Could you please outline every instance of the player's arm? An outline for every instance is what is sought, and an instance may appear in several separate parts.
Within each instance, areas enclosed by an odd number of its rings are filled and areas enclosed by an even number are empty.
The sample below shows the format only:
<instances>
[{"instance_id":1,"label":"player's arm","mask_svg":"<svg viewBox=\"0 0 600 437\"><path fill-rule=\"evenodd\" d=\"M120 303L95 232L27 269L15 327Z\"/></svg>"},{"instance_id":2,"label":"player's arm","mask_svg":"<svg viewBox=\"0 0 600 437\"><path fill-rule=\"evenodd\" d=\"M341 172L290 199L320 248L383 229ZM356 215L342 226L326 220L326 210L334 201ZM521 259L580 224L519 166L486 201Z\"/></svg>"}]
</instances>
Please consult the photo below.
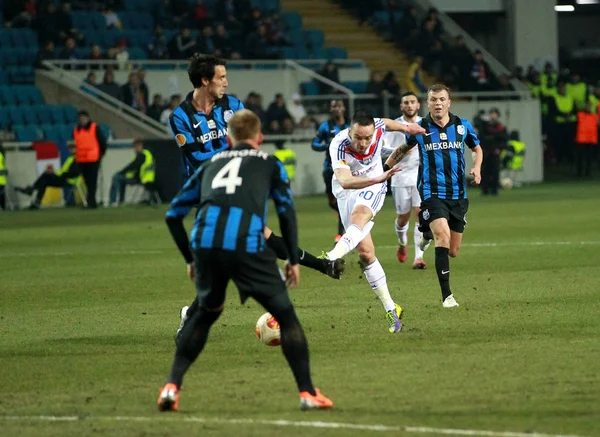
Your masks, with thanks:
<instances>
[{"instance_id":1,"label":"player's arm","mask_svg":"<svg viewBox=\"0 0 600 437\"><path fill-rule=\"evenodd\" d=\"M189 239L183 223L184 218L188 215L192 208L198 206L200 202L201 186L200 182L203 170L202 165L187 182L171 203L166 215L166 222L170 232L176 244L187 263L189 264L193 262L193 257L191 252Z\"/></svg>"},{"instance_id":2,"label":"player's arm","mask_svg":"<svg viewBox=\"0 0 600 437\"><path fill-rule=\"evenodd\" d=\"M387 159L384 165L384 170L388 170L394 167L397 163L401 161L405 155L409 153L414 146L416 145L416 141L412 141L409 139L409 142L403 144L399 146L392 152ZM415 137L410 137L411 138Z\"/></svg>"},{"instance_id":3,"label":"player's arm","mask_svg":"<svg viewBox=\"0 0 600 437\"><path fill-rule=\"evenodd\" d=\"M311 144L312 150L319 152L328 151L329 145L326 140L327 136L327 122L325 122L320 125L316 135Z\"/></svg>"},{"instance_id":4,"label":"player's arm","mask_svg":"<svg viewBox=\"0 0 600 437\"><path fill-rule=\"evenodd\" d=\"M187 117L181 108L176 108L169 117L169 125L175 140L180 149L192 147L194 151L194 158L201 162L210 159L216 153L211 151L204 153L199 151L205 150L204 144L196 142L193 130Z\"/></svg>"},{"instance_id":5,"label":"player's arm","mask_svg":"<svg viewBox=\"0 0 600 437\"><path fill-rule=\"evenodd\" d=\"M145 157L143 153L139 152L141 153L137 153L135 160L130 163L125 167L121 170L118 172L124 174L130 171L137 171L141 168L145 161Z\"/></svg>"},{"instance_id":6,"label":"player's arm","mask_svg":"<svg viewBox=\"0 0 600 437\"><path fill-rule=\"evenodd\" d=\"M293 199L288 175L282 163L274 157L275 162L271 184L270 195L276 206L276 210L279 220L281 233L285 243L289 258L289 263L296 266L299 262L298 248L298 239L297 222Z\"/></svg>"},{"instance_id":7,"label":"player's arm","mask_svg":"<svg viewBox=\"0 0 600 437\"><path fill-rule=\"evenodd\" d=\"M343 189L362 189L386 181L394 174L401 170L398 168L393 168L386 171L377 177L369 178L364 178L353 176L349 168L341 168L339 167L334 169L335 176Z\"/></svg>"},{"instance_id":8,"label":"player's arm","mask_svg":"<svg viewBox=\"0 0 600 437\"><path fill-rule=\"evenodd\" d=\"M463 124L467 131L467 134L465 138L465 143L472 151L473 162L473 166L469 173L474 178L472 183L477 186L481 181L481 167L483 159L483 153L478 136L470 122L468 120L462 119Z\"/></svg>"},{"instance_id":9,"label":"player's arm","mask_svg":"<svg viewBox=\"0 0 600 437\"><path fill-rule=\"evenodd\" d=\"M385 123L385 129L388 131L395 131L402 132L408 135L414 135L421 134L426 132L424 128L423 129L419 123L404 124L388 118L384 118L380 119Z\"/></svg>"}]
</instances>

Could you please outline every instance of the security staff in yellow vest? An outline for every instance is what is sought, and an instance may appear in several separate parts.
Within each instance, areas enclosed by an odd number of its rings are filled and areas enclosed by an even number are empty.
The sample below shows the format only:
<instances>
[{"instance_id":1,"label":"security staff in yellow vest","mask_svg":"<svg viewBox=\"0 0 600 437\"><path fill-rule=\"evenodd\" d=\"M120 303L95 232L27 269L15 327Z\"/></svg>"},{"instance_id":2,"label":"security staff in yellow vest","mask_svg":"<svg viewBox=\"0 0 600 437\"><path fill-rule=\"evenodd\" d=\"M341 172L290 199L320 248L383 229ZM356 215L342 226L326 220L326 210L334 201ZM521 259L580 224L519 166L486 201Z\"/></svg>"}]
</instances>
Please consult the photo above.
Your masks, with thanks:
<instances>
[{"instance_id":1,"label":"security staff in yellow vest","mask_svg":"<svg viewBox=\"0 0 600 437\"><path fill-rule=\"evenodd\" d=\"M80 178L80 170L75 159L75 145L69 146L69 156L58 171L54 172L48 168L33 184L26 187L15 187L15 190L24 194L31 196L36 190L36 197L29 207L29 209L39 209L47 187L62 187L73 186L77 184Z\"/></svg>"},{"instance_id":2,"label":"security staff in yellow vest","mask_svg":"<svg viewBox=\"0 0 600 437\"><path fill-rule=\"evenodd\" d=\"M154 186L155 178L155 162L152 153L147 149L145 149L142 140L137 139L133 143L133 147L135 151L135 157L125 168L114 174L111 185L110 192L110 206L118 206L123 204L125 199L125 190L127 185L144 185L150 192L153 197L156 191Z\"/></svg>"},{"instance_id":3,"label":"security staff in yellow vest","mask_svg":"<svg viewBox=\"0 0 600 437\"><path fill-rule=\"evenodd\" d=\"M586 83L582 81L580 75L577 73L573 73L571 77L571 82L566 84L567 93L573 98L575 105L577 111L581 111L585 108L588 97L588 87Z\"/></svg>"},{"instance_id":4,"label":"security staff in yellow vest","mask_svg":"<svg viewBox=\"0 0 600 437\"><path fill-rule=\"evenodd\" d=\"M590 102L591 108L591 112L594 114L600 114L600 84L594 88L593 93L590 93L588 100Z\"/></svg>"},{"instance_id":5,"label":"security staff in yellow vest","mask_svg":"<svg viewBox=\"0 0 600 437\"><path fill-rule=\"evenodd\" d=\"M576 124L577 119L575 103L572 97L566 93L566 85L561 81L557 87L557 92L554 96L551 102L550 112L552 120L552 128L550 134L550 142L557 162L561 162L572 159Z\"/></svg>"},{"instance_id":6,"label":"security staff in yellow vest","mask_svg":"<svg viewBox=\"0 0 600 437\"><path fill-rule=\"evenodd\" d=\"M502 162L502 166L504 169L514 171L521 170L523 166L526 150L526 146L524 142L520 141L520 136L518 131L511 131L507 148L503 150L500 156Z\"/></svg>"},{"instance_id":7,"label":"security staff in yellow vest","mask_svg":"<svg viewBox=\"0 0 600 437\"><path fill-rule=\"evenodd\" d=\"M296 154L293 150L284 148L283 144L278 144L277 149L274 153L274 156L282 162L290 180L294 180L297 161L296 158Z\"/></svg>"},{"instance_id":8,"label":"security staff in yellow vest","mask_svg":"<svg viewBox=\"0 0 600 437\"><path fill-rule=\"evenodd\" d=\"M96 195L98 175L101 160L105 153L107 148L107 143L101 130L96 123L91 121L89 114L86 110L80 110L78 116L78 123L73 132L74 141L76 146L76 161L79 167L87 188L87 207L91 209L97 208Z\"/></svg>"},{"instance_id":9,"label":"security staff in yellow vest","mask_svg":"<svg viewBox=\"0 0 600 437\"><path fill-rule=\"evenodd\" d=\"M5 156L3 147L0 144L0 208L4 210L6 209L6 191L7 179L8 171L6 167Z\"/></svg>"}]
</instances>

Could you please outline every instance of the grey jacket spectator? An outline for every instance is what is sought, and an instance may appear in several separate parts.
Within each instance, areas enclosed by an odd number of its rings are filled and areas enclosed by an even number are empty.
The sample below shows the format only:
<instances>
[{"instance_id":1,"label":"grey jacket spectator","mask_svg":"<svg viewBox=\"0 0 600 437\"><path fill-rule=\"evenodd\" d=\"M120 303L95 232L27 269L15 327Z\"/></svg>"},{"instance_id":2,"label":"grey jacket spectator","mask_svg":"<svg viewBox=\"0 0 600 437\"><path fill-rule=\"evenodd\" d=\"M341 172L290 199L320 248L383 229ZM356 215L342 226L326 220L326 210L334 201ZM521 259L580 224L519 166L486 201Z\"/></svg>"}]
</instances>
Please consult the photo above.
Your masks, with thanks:
<instances>
[{"instance_id":1,"label":"grey jacket spectator","mask_svg":"<svg viewBox=\"0 0 600 437\"><path fill-rule=\"evenodd\" d=\"M114 74L112 70L107 70L104 75L103 83L98 86L98 89L116 99L121 99L121 88L119 84L115 83L114 78Z\"/></svg>"}]
</instances>

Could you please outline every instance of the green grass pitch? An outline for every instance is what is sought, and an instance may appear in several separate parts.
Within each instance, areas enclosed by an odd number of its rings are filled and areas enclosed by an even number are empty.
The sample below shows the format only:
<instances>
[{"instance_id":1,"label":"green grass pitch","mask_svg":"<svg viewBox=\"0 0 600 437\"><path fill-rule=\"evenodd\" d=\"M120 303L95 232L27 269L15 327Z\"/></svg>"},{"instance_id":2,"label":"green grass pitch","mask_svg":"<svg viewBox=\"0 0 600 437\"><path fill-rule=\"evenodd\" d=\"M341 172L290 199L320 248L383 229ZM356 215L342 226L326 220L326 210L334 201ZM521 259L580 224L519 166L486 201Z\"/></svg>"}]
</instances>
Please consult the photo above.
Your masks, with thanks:
<instances>
[{"instance_id":1,"label":"green grass pitch","mask_svg":"<svg viewBox=\"0 0 600 437\"><path fill-rule=\"evenodd\" d=\"M279 348L264 347L254 336L254 324L263 311L252 301L241 307L235 288L230 288L225 312L214 327L205 351L186 377L178 414L159 414L154 403L171 363L180 306L190 303L195 292L185 275L185 266L164 225L164 209L131 208L88 211L67 209L0 214L0 436L162 436L166 435L283 436L415 435L409 427L574 434L590 437L600 435L600 208L598 183L579 184L548 184L504 192L496 199L482 198L473 190L464 245L458 258L451 261L451 284L461 308L442 309L431 249L426 253L427 271L414 271L396 261L393 204L389 196L373 230L377 255L385 269L393 298L406 309L405 330L397 335L388 334L383 309L359 270L355 253L347 256L347 273L340 282L303 268L300 287L291 293L309 340L314 381L336 403L333 411L300 413L294 381ZM316 254L331 247L335 226L333 213L322 196L297 200L301 246ZM389 426L380 428L344 429L299 426L298 421ZM77 416L56 422L40 416ZM276 420L290 421L293 426L277 426ZM276 228L276 218L271 214L269 224ZM409 258L413 255L411 226Z\"/></svg>"}]
</instances>

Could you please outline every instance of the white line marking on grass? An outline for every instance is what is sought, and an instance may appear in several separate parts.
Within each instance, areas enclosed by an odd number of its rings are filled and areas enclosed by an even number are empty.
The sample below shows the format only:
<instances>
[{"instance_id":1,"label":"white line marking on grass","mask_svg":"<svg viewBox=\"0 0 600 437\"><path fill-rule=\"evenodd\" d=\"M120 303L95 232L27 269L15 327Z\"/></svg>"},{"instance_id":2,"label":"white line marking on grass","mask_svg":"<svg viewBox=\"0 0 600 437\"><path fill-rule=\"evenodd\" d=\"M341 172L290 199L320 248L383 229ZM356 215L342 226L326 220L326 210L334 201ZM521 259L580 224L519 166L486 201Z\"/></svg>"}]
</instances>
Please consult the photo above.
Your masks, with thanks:
<instances>
[{"instance_id":1,"label":"white line marking on grass","mask_svg":"<svg viewBox=\"0 0 600 437\"><path fill-rule=\"evenodd\" d=\"M27 252L5 253L0 253L0 258L29 257L42 257L55 256L59 257L68 256L80 256L113 255L141 255L164 254L163 250L115 250L111 251L101 251L79 252L37 252Z\"/></svg>"},{"instance_id":2,"label":"white line marking on grass","mask_svg":"<svg viewBox=\"0 0 600 437\"><path fill-rule=\"evenodd\" d=\"M296 427L358 430L378 432L396 432L467 436L496 437L584 437L576 435L564 435L540 433L461 429L408 426L390 426L378 424L359 424L335 422L317 421L265 420L257 419L241 419L207 418L198 417L165 415L147 416L43 416L0 416L0 421L23 421L56 422L97 421L120 422L178 422L201 423L216 423L232 425L257 425L281 427Z\"/></svg>"}]
</instances>

